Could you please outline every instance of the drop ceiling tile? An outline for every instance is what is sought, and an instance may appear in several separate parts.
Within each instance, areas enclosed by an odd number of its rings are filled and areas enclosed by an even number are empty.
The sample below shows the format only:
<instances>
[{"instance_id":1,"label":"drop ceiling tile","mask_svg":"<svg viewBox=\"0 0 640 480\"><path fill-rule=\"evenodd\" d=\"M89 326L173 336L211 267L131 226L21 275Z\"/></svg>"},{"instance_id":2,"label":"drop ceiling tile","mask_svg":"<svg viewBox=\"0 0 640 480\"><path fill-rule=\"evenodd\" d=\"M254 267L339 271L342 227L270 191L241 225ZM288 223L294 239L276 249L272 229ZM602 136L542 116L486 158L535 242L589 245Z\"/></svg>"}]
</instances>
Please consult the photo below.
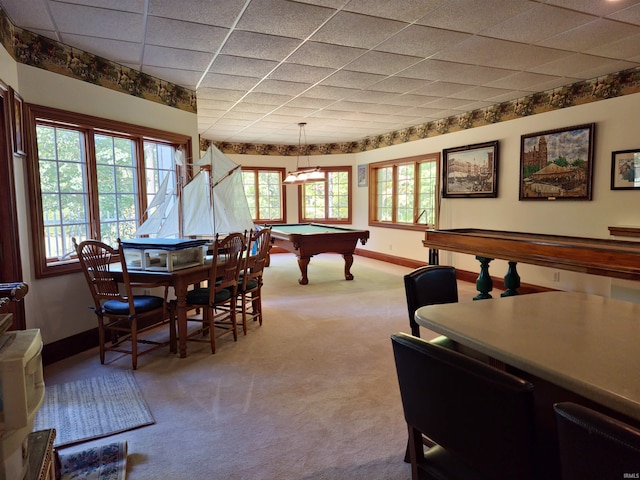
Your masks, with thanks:
<instances>
[{"instance_id":1,"label":"drop ceiling tile","mask_svg":"<svg viewBox=\"0 0 640 480\"><path fill-rule=\"evenodd\" d=\"M237 27L241 30L302 39L307 38L333 14L336 10L313 5L309 5L287 0L252 0L239 21Z\"/></svg>"},{"instance_id":2,"label":"drop ceiling tile","mask_svg":"<svg viewBox=\"0 0 640 480\"><path fill-rule=\"evenodd\" d=\"M306 108L319 109L323 108L335 102L330 99L315 98L311 98L303 96L300 96L293 99L286 104L289 106Z\"/></svg>"},{"instance_id":3,"label":"drop ceiling tile","mask_svg":"<svg viewBox=\"0 0 640 480\"><path fill-rule=\"evenodd\" d=\"M449 82L437 81L429 84L424 87L419 93L423 95L437 97L445 97L468 89L470 85Z\"/></svg>"},{"instance_id":4,"label":"drop ceiling tile","mask_svg":"<svg viewBox=\"0 0 640 480\"><path fill-rule=\"evenodd\" d=\"M423 60L419 57L375 51L369 51L346 66L347 70L369 73L373 73L387 75L391 75L402 71L411 66Z\"/></svg>"},{"instance_id":5,"label":"drop ceiling tile","mask_svg":"<svg viewBox=\"0 0 640 480\"><path fill-rule=\"evenodd\" d=\"M424 79L429 80L441 80L445 81L454 79L459 83L467 84L471 85L476 84L485 84L506 77L515 73L514 70L481 66L438 60L427 59L403 71L402 75L407 77Z\"/></svg>"},{"instance_id":6,"label":"drop ceiling tile","mask_svg":"<svg viewBox=\"0 0 640 480\"><path fill-rule=\"evenodd\" d=\"M376 50L381 51L401 54L418 56L426 58L444 49L448 48L461 42L470 37L470 35L465 33L457 32L419 25L411 25L396 34L376 47Z\"/></svg>"},{"instance_id":7,"label":"drop ceiling tile","mask_svg":"<svg viewBox=\"0 0 640 480\"><path fill-rule=\"evenodd\" d=\"M122 12L57 2L50 2L49 4L56 27L60 32L65 33L135 42L143 42L144 16L138 13Z\"/></svg>"},{"instance_id":8,"label":"drop ceiling tile","mask_svg":"<svg viewBox=\"0 0 640 480\"><path fill-rule=\"evenodd\" d=\"M287 62L321 67L336 68L341 68L366 52L365 49L315 42L305 42L287 58Z\"/></svg>"},{"instance_id":9,"label":"drop ceiling tile","mask_svg":"<svg viewBox=\"0 0 640 480\"><path fill-rule=\"evenodd\" d=\"M370 49L390 36L402 29L406 24L397 21L346 12L339 12L333 17L316 33L311 38L312 41L330 43L347 46Z\"/></svg>"},{"instance_id":10,"label":"drop ceiling tile","mask_svg":"<svg viewBox=\"0 0 640 480\"><path fill-rule=\"evenodd\" d=\"M517 15L513 16L482 31L480 35L525 43L535 43L549 37L596 20L595 16L567 10L566 9L543 4L539 4L532 8L528 9ZM531 28L531 25L536 25L536 28Z\"/></svg>"},{"instance_id":11,"label":"drop ceiling tile","mask_svg":"<svg viewBox=\"0 0 640 480\"><path fill-rule=\"evenodd\" d=\"M264 77L278 65L278 62L266 60L226 55L217 55L208 72L215 73L254 77Z\"/></svg>"},{"instance_id":12,"label":"drop ceiling tile","mask_svg":"<svg viewBox=\"0 0 640 480\"><path fill-rule=\"evenodd\" d=\"M170 68L158 67L143 67L142 71L150 75L177 85L191 85L191 89L195 90L195 88L201 76L201 72L196 72L188 70L182 70Z\"/></svg>"},{"instance_id":13,"label":"drop ceiling tile","mask_svg":"<svg viewBox=\"0 0 640 480\"><path fill-rule=\"evenodd\" d=\"M636 4L628 8L621 10L610 15L608 15L608 18L628 23L631 23L636 25L640 25L640 2L633 2Z\"/></svg>"},{"instance_id":14,"label":"drop ceiling tile","mask_svg":"<svg viewBox=\"0 0 640 480\"><path fill-rule=\"evenodd\" d=\"M250 103L254 103L258 104L267 105L279 106L291 100L292 96L290 95L282 95L270 93L260 92L249 92L242 100Z\"/></svg>"},{"instance_id":15,"label":"drop ceiling tile","mask_svg":"<svg viewBox=\"0 0 640 480\"><path fill-rule=\"evenodd\" d=\"M289 63L281 63L273 72L269 74L268 78L276 80L285 80L296 79L296 81L310 84L314 84L322 80L330 75L334 72L334 69Z\"/></svg>"},{"instance_id":16,"label":"drop ceiling tile","mask_svg":"<svg viewBox=\"0 0 640 480\"><path fill-rule=\"evenodd\" d=\"M391 1L369 0L351 0L346 4L344 9L347 11L384 18L388 18L406 22L413 22L419 19L439 6L447 2L447 0L406 0L400 3Z\"/></svg>"},{"instance_id":17,"label":"drop ceiling tile","mask_svg":"<svg viewBox=\"0 0 640 480\"><path fill-rule=\"evenodd\" d=\"M214 26L209 26L196 23L180 21L157 17L149 17L146 30L145 41L148 44L182 49L195 50L211 53L217 51L221 45L229 31L228 29Z\"/></svg>"},{"instance_id":18,"label":"drop ceiling tile","mask_svg":"<svg viewBox=\"0 0 640 480\"><path fill-rule=\"evenodd\" d=\"M200 0L149 0L149 5L148 10L150 15L181 20L191 22L230 28L234 23L244 7L245 0L226 0L222 1Z\"/></svg>"},{"instance_id":19,"label":"drop ceiling tile","mask_svg":"<svg viewBox=\"0 0 640 480\"><path fill-rule=\"evenodd\" d=\"M630 37L612 42L603 44L595 47L587 51L588 54L616 59L630 59L640 54L640 35L635 35Z\"/></svg>"},{"instance_id":20,"label":"drop ceiling tile","mask_svg":"<svg viewBox=\"0 0 640 480\"><path fill-rule=\"evenodd\" d=\"M613 61L597 65L597 66L576 72L575 75L581 78L590 79L609 74L613 71L621 71L636 67L640 65L640 62Z\"/></svg>"},{"instance_id":21,"label":"drop ceiling tile","mask_svg":"<svg viewBox=\"0 0 640 480\"><path fill-rule=\"evenodd\" d=\"M348 88L331 86L327 85L318 85L311 88L307 91L302 94L303 97L308 97L322 99L331 99L336 100L348 97L359 91L356 89Z\"/></svg>"},{"instance_id":22,"label":"drop ceiling tile","mask_svg":"<svg viewBox=\"0 0 640 480\"><path fill-rule=\"evenodd\" d=\"M211 59L211 54L204 52L198 52L187 50L177 49L147 45L144 50L143 65L150 66L174 68L203 72L207 66Z\"/></svg>"},{"instance_id":23,"label":"drop ceiling tile","mask_svg":"<svg viewBox=\"0 0 640 480\"><path fill-rule=\"evenodd\" d=\"M386 92L401 93L407 93L424 87L430 83L429 81L417 79L396 76L392 76L380 81L371 86L371 90Z\"/></svg>"},{"instance_id":24,"label":"drop ceiling tile","mask_svg":"<svg viewBox=\"0 0 640 480\"><path fill-rule=\"evenodd\" d=\"M276 111L278 114L290 116L297 116L303 118L317 111L316 109L308 108L294 107L287 105L278 108Z\"/></svg>"},{"instance_id":25,"label":"drop ceiling tile","mask_svg":"<svg viewBox=\"0 0 640 480\"><path fill-rule=\"evenodd\" d=\"M485 100L499 95L503 95L508 94L508 90L500 88L482 86L478 86L459 91L460 92L455 92L450 95L451 98L455 98L477 100Z\"/></svg>"},{"instance_id":26,"label":"drop ceiling tile","mask_svg":"<svg viewBox=\"0 0 640 480\"><path fill-rule=\"evenodd\" d=\"M258 93L290 95L294 96L298 95L310 87L308 84L288 81L267 79L262 81L255 87L254 91Z\"/></svg>"},{"instance_id":27,"label":"drop ceiling tile","mask_svg":"<svg viewBox=\"0 0 640 480\"><path fill-rule=\"evenodd\" d=\"M413 93L409 94L395 95L380 103L402 106L406 107L417 106L432 102L436 100L441 97L436 96L422 95Z\"/></svg>"},{"instance_id":28,"label":"drop ceiling tile","mask_svg":"<svg viewBox=\"0 0 640 480\"><path fill-rule=\"evenodd\" d=\"M441 98L433 102L424 105L433 108L452 109L464 105L469 104L471 99L442 98Z\"/></svg>"},{"instance_id":29,"label":"drop ceiling tile","mask_svg":"<svg viewBox=\"0 0 640 480\"><path fill-rule=\"evenodd\" d=\"M626 9L630 6L638 4L638 0L615 0L611 1L591 0L546 0L546 3L599 16L603 16L612 14L618 11Z\"/></svg>"},{"instance_id":30,"label":"drop ceiling tile","mask_svg":"<svg viewBox=\"0 0 640 480\"><path fill-rule=\"evenodd\" d=\"M518 72L486 84L489 86L499 88L518 90L527 90L534 89L539 85L552 81L556 81L560 79L555 76L529 72ZM562 81L566 81L563 77Z\"/></svg>"},{"instance_id":31,"label":"drop ceiling tile","mask_svg":"<svg viewBox=\"0 0 640 480\"><path fill-rule=\"evenodd\" d=\"M227 75L208 73L203 78L200 84L200 87L210 88L235 90L239 89L243 91L247 91L252 89L260 82L261 78L251 77L245 77L233 75Z\"/></svg>"},{"instance_id":32,"label":"drop ceiling tile","mask_svg":"<svg viewBox=\"0 0 640 480\"><path fill-rule=\"evenodd\" d=\"M238 90L230 90L211 88L200 88L197 92L197 98L199 103L204 100L223 100L227 101L234 102L242 98L245 92Z\"/></svg>"},{"instance_id":33,"label":"drop ceiling tile","mask_svg":"<svg viewBox=\"0 0 640 480\"><path fill-rule=\"evenodd\" d=\"M570 53L552 48L521 44L498 39L494 39L483 37L472 37L456 45L433 56L434 59L447 61L515 70L528 69L533 66L542 64L561 59ZM495 54L500 51L500 55Z\"/></svg>"},{"instance_id":34,"label":"drop ceiling tile","mask_svg":"<svg viewBox=\"0 0 640 480\"><path fill-rule=\"evenodd\" d=\"M348 70L340 70L335 73L321 82L320 86L344 87L356 89L366 88L385 78L385 75L378 75L367 73L347 71Z\"/></svg>"},{"instance_id":35,"label":"drop ceiling tile","mask_svg":"<svg viewBox=\"0 0 640 480\"><path fill-rule=\"evenodd\" d=\"M275 109L274 105L261 104L245 101L247 100L243 100L233 106L233 111L244 112L252 114L259 117L263 115L271 112Z\"/></svg>"},{"instance_id":36,"label":"drop ceiling tile","mask_svg":"<svg viewBox=\"0 0 640 480\"><path fill-rule=\"evenodd\" d=\"M533 72L562 77L572 77L584 79L591 78L580 75L579 73L602 67L602 66L613 61L604 58L590 55L576 54L572 54L562 59L554 61L544 64L538 65L530 69Z\"/></svg>"},{"instance_id":37,"label":"drop ceiling tile","mask_svg":"<svg viewBox=\"0 0 640 480\"><path fill-rule=\"evenodd\" d=\"M230 36L220 52L227 55L255 58L267 60L282 61L297 47L299 41L291 38L248 32L238 31L234 31Z\"/></svg>"},{"instance_id":38,"label":"drop ceiling tile","mask_svg":"<svg viewBox=\"0 0 640 480\"><path fill-rule=\"evenodd\" d=\"M560 34L551 37L538 43L540 45L577 52L585 52L600 45L613 42L622 38L634 35L640 34L640 26L636 25L630 25L615 21L606 19L600 19Z\"/></svg>"},{"instance_id":39,"label":"drop ceiling tile","mask_svg":"<svg viewBox=\"0 0 640 480\"><path fill-rule=\"evenodd\" d=\"M416 22L419 24L451 30L472 33L477 33L493 25L533 7L536 3L525 0L482 0L481 8L477 0L449 0Z\"/></svg>"}]
</instances>

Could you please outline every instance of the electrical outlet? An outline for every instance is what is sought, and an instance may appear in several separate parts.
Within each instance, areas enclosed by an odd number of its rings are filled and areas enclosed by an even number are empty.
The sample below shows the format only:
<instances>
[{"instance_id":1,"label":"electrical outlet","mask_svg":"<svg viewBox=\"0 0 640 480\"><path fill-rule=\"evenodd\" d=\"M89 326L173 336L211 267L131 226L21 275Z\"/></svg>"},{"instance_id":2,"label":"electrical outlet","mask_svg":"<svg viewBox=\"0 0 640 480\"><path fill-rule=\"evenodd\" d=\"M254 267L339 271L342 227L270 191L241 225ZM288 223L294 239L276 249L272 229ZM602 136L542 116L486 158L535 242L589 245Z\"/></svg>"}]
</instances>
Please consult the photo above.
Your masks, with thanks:
<instances>
[{"instance_id":1,"label":"electrical outlet","mask_svg":"<svg viewBox=\"0 0 640 480\"><path fill-rule=\"evenodd\" d=\"M554 271L553 274L553 282L559 282L560 280L560 272L558 271Z\"/></svg>"}]
</instances>

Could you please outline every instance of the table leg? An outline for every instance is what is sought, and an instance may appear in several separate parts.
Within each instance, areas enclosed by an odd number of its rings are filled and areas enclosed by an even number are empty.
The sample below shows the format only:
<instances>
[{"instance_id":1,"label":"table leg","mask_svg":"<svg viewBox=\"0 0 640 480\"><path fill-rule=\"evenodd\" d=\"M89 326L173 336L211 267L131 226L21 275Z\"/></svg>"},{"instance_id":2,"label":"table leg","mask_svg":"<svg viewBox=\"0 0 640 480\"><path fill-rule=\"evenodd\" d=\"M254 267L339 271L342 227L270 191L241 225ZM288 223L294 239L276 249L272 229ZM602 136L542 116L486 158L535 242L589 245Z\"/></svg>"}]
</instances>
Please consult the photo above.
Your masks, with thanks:
<instances>
[{"instance_id":1,"label":"table leg","mask_svg":"<svg viewBox=\"0 0 640 480\"><path fill-rule=\"evenodd\" d=\"M303 285L307 285L308 283L308 278L307 273L308 265L310 261L310 257L298 257L298 262L301 273L301 278L298 280L299 284Z\"/></svg>"},{"instance_id":2,"label":"table leg","mask_svg":"<svg viewBox=\"0 0 640 480\"><path fill-rule=\"evenodd\" d=\"M493 282L489 273L489 263L494 259L484 257L476 256L476 258L480 263L480 273L478 278L476 284L477 289L480 293L473 298L473 300L488 299L492 298L492 296L489 292L493 289Z\"/></svg>"},{"instance_id":3,"label":"table leg","mask_svg":"<svg viewBox=\"0 0 640 480\"><path fill-rule=\"evenodd\" d=\"M516 289L520 287L520 278L516 268L517 262L509 261L508 264L508 269L506 274L504 278L504 284L506 289L501 295L501 297L505 297L510 296L519 295L519 293Z\"/></svg>"},{"instance_id":4,"label":"table leg","mask_svg":"<svg viewBox=\"0 0 640 480\"><path fill-rule=\"evenodd\" d=\"M185 358L187 355L187 320L186 285L183 287L177 285L174 287L176 296L176 311L177 319L178 341L178 349L180 358Z\"/></svg>"},{"instance_id":5,"label":"table leg","mask_svg":"<svg viewBox=\"0 0 640 480\"><path fill-rule=\"evenodd\" d=\"M353 280L354 276L350 273L350 269L353 263L353 255L351 254L343 254L343 257L345 261L345 276L346 280Z\"/></svg>"}]
</instances>

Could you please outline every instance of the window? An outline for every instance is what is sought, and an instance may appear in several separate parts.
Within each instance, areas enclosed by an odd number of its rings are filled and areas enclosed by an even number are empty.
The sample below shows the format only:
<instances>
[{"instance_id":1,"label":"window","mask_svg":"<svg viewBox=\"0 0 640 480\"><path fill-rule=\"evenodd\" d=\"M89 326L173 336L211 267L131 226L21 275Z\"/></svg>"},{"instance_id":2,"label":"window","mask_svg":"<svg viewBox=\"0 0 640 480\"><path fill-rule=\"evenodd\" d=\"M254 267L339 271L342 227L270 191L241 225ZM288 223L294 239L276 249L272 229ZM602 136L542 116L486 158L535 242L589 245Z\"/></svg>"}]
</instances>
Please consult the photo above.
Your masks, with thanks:
<instances>
[{"instance_id":1,"label":"window","mask_svg":"<svg viewBox=\"0 0 640 480\"><path fill-rule=\"evenodd\" d=\"M416 229L423 229L427 225L437 226L439 210L439 168L440 153L435 153L427 155L371 164L369 169L371 174L369 211L370 225Z\"/></svg>"},{"instance_id":2,"label":"window","mask_svg":"<svg viewBox=\"0 0 640 480\"><path fill-rule=\"evenodd\" d=\"M244 190L247 200L252 218L255 223L281 223L285 221L286 217L286 204L285 189L282 184L285 173L285 168L280 168L276 169L272 168L248 167L242 166L242 175Z\"/></svg>"},{"instance_id":3,"label":"window","mask_svg":"<svg viewBox=\"0 0 640 480\"><path fill-rule=\"evenodd\" d=\"M190 137L168 133L43 107L28 106L28 122L35 135L30 144L30 160L29 177L34 231L40 233L33 236L37 278L79 270L72 243L73 236L79 241L89 238L98 239L115 246L118 238L132 238L138 226L145 217L147 206L167 175L174 192L177 176L174 154L178 147L190 149Z\"/></svg>"},{"instance_id":4,"label":"window","mask_svg":"<svg viewBox=\"0 0 640 480\"><path fill-rule=\"evenodd\" d=\"M300 185L300 217L302 222L310 222L351 223L351 175L352 167L330 167L322 169L326 177L327 182L312 182Z\"/></svg>"}]
</instances>

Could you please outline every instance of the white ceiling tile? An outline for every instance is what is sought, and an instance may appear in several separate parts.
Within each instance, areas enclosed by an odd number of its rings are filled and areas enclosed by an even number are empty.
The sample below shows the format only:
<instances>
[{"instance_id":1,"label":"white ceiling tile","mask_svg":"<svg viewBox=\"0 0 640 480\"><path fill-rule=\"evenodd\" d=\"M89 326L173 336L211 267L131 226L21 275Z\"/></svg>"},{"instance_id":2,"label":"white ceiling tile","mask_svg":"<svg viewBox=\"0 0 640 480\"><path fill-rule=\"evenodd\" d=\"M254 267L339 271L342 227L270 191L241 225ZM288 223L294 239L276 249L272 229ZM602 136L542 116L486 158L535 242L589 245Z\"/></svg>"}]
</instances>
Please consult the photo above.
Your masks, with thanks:
<instances>
[{"instance_id":1,"label":"white ceiling tile","mask_svg":"<svg viewBox=\"0 0 640 480\"><path fill-rule=\"evenodd\" d=\"M136 64L139 70L142 57L143 46L142 43L100 38L81 36L83 35L63 34L61 40L68 45L78 48L86 50L88 45L92 52L105 58L109 58L118 63L125 63Z\"/></svg>"},{"instance_id":2,"label":"white ceiling tile","mask_svg":"<svg viewBox=\"0 0 640 480\"><path fill-rule=\"evenodd\" d=\"M175 20L157 17L149 17L147 24L145 42L149 44L174 48L196 50L206 52L214 52L219 49L229 31L225 28Z\"/></svg>"},{"instance_id":3,"label":"white ceiling tile","mask_svg":"<svg viewBox=\"0 0 640 480\"><path fill-rule=\"evenodd\" d=\"M305 42L287 58L287 62L321 67L336 68L341 68L368 51L367 50L358 48L315 42Z\"/></svg>"},{"instance_id":4,"label":"white ceiling tile","mask_svg":"<svg viewBox=\"0 0 640 480\"><path fill-rule=\"evenodd\" d=\"M144 51L144 64L150 66L174 68L203 72L211 59L211 55L205 52L201 52L148 45Z\"/></svg>"},{"instance_id":5,"label":"white ceiling tile","mask_svg":"<svg viewBox=\"0 0 640 480\"><path fill-rule=\"evenodd\" d=\"M546 0L546 3L559 6L566 8L599 16L611 15L618 11L623 10L639 3L638 0L609 0L605 1L599 0Z\"/></svg>"},{"instance_id":6,"label":"white ceiling tile","mask_svg":"<svg viewBox=\"0 0 640 480\"><path fill-rule=\"evenodd\" d=\"M589 23L557 35L550 37L543 41L539 42L539 45L562 49L577 52L585 52L600 45L613 42L623 38L640 34L640 26L636 25L631 25L607 19L599 19Z\"/></svg>"},{"instance_id":7,"label":"white ceiling tile","mask_svg":"<svg viewBox=\"0 0 640 480\"><path fill-rule=\"evenodd\" d=\"M333 17L316 33L311 38L312 41L317 42L332 43L340 45L369 49L375 46L403 28L406 24L397 21L346 12L340 12Z\"/></svg>"},{"instance_id":8,"label":"white ceiling tile","mask_svg":"<svg viewBox=\"0 0 640 480\"><path fill-rule=\"evenodd\" d=\"M638 2L628 8L621 10L610 15L609 14L607 18L637 25L640 25L640 2Z\"/></svg>"},{"instance_id":9,"label":"white ceiling tile","mask_svg":"<svg viewBox=\"0 0 640 480\"><path fill-rule=\"evenodd\" d=\"M376 47L376 50L401 54L418 56L426 58L444 49L448 48L461 42L470 37L469 34L440 29L418 25L411 25L396 34Z\"/></svg>"},{"instance_id":10,"label":"white ceiling tile","mask_svg":"<svg viewBox=\"0 0 640 480\"><path fill-rule=\"evenodd\" d=\"M295 81L310 84L317 83L334 72L333 69L308 65L303 65L291 63L282 63L272 72L268 76L269 79L280 80L284 80L297 79Z\"/></svg>"},{"instance_id":11,"label":"white ceiling tile","mask_svg":"<svg viewBox=\"0 0 640 480\"><path fill-rule=\"evenodd\" d=\"M347 11L385 18L389 18L406 22L413 22L428 14L439 6L447 2L447 0L405 0L400 3L396 1L364 0L351 0L346 4L345 9Z\"/></svg>"},{"instance_id":12,"label":"white ceiling tile","mask_svg":"<svg viewBox=\"0 0 640 480\"><path fill-rule=\"evenodd\" d=\"M237 24L238 29L246 31L303 39L308 37L328 19L336 10L312 5L307 5L287 0L253 0L249 5Z\"/></svg>"},{"instance_id":13,"label":"white ceiling tile","mask_svg":"<svg viewBox=\"0 0 640 480\"><path fill-rule=\"evenodd\" d=\"M369 51L348 64L345 68L352 71L390 75L400 72L414 64L423 61L421 57L412 56L389 53L377 51Z\"/></svg>"},{"instance_id":14,"label":"white ceiling tile","mask_svg":"<svg viewBox=\"0 0 640 480\"><path fill-rule=\"evenodd\" d=\"M526 43L535 43L549 37L593 21L598 17L582 13L570 11L562 8L540 4L517 15L513 16L482 31L480 35ZM536 25L536 28L531 28L531 25Z\"/></svg>"},{"instance_id":15,"label":"white ceiling tile","mask_svg":"<svg viewBox=\"0 0 640 480\"><path fill-rule=\"evenodd\" d=\"M134 42L143 42L144 18L142 14L95 8L56 2L49 2L56 28L62 33L72 33L78 35L111 39Z\"/></svg>"},{"instance_id":16,"label":"white ceiling tile","mask_svg":"<svg viewBox=\"0 0 640 480\"><path fill-rule=\"evenodd\" d=\"M200 0L148 0L149 4L148 11L149 15L164 17L191 22L230 28L238 18L245 4L245 0L226 0L222 1Z\"/></svg>"},{"instance_id":17,"label":"white ceiling tile","mask_svg":"<svg viewBox=\"0 0 640 480\"><path fill-rule=\"evenodd\" d=\"M261 34L252 32L234 31L230 36L221 51L224 54L234 56L242 56L267 60L281 61L294 51L298 44L297 40L285 37Z\"/></svg>"},{"instance_id":18,"label":"white ceiling tile","mask_svg":"<svg viewBox=\"0 0 640 480\"><path fill-rule=\"evenodd\" d=\"M202 78L200 86L218 89L240 90L247 91L253 89L261 80L260 78L252 77L246 77L234 75L228 75L209 73Z\"/></svg>"},{"instance_id":19,"label":"white ceiling tile","mask_svg":"<svg viewBox=\"0 0 640 480\"><path fill-rule=\"evenodd\" d=\"M347 71L348 70L340 70L335 73L321 82L322 86L344 87L348 88L357 89L366 88L376 83L385 78L385 75L377 75L368 73Z\"/></svg>"}]
</instances>

